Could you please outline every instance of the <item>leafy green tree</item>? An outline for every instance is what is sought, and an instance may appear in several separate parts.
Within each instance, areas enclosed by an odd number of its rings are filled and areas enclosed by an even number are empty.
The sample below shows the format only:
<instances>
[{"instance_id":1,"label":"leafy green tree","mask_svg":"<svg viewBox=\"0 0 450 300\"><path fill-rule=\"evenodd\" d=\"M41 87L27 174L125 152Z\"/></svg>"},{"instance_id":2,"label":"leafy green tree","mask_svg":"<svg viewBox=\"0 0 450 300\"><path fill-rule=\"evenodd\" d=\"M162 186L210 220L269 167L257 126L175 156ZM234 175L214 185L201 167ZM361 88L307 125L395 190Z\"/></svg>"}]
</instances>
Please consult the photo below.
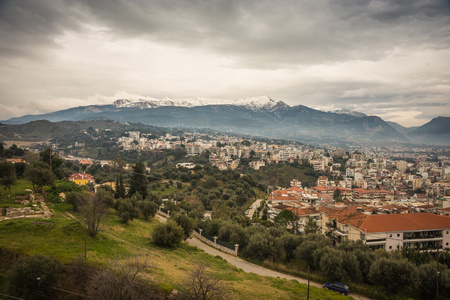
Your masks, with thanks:
<instances>
[{"instance_id":1,"label":"leafy green tree","mask_svg":"<svg viewBox=\"0 0 450 300\"><path fill-rule=\"evenodd\" d=\"M331 249L325 253L320 260L320 269L322 273L328 278L333 281L339 281L347 274L343 267L344 261L343 253L340 250Z\"/></svg>"},{"instance_id":2,"label":"leafy green tree","mask_svg":"<svg viewBox=\"0 0 450 300\"><path fill-rule=\"evenodd\" d=\"M241 249L245 248L248 242L249 236L248 234L243 227L238 224L235 223L230 221L229 221L222 223L222 224L217 235L219 240L227 241L228 242L232 244L239 244L240 248Z\"/></svg>"},{"instance_id":3,"label":"leafy green tree","mask_svg":"<svg viewBox=\"0 0 450 300\"><path fill-rule=\"evenodd\" d=\"M66 194L65 202L72 205L72 209L74 212L78 212L78 208L80 204L83 204L88 201L89 200L87 200L89 196L87 193L78 191L73 191Z\"/></svg>"},{"instance_id":4,"label":"leafy green tree","mask_svg":"<svg viewBox=\"0 0 450 300\"><path fill-rule=\"evenodd\" d=\"M139 210L137 207L133 206L132 202L128 199L118 199L116 206L118 211L118 215L125 224L139 217Z\"/></svg>"},{"instance_id":5,"label":"leafy green tree","mask_svg":"<svg viewBox=\"0 0 450 300\"><path fill-rule=\"evenodd\" d=\"M437 299L437 289L436 291L437 283L437 267L435 263L426 264L420 265L418 269L419 275L420 284L418 290L422 299ZM450 295L450 273L448 269L447 271L447 266L440 264L439 267L439 288L440 294L439 296L443 299L447 299Z\"/></svg>"},{"instance_id":6,"label":"leafy green tree","mask_svg":"<svg viewBox=\"0 0 450 300\"><path fill-rule=\"evenodd\" d=\"M16 173L17 178L22 178L27 165L26 163L24 163L18 162L14 164L14 166Z\"/></svg>"},{"instance_id":7,"label":"leafy green tree","mask_svg":"<svg viewBox=\"0 0 450 300\"><path fill-rule=\"evenodd\" d=\"M369 274L370 268L372 264L376 259L376 255L373 252L365 250L357 249L352 252L356 257L359 264L359 268L363 282L369 283Z\"/></svg>"},{"instance_id":8,"label":"leafy green tree","mask_svg":"<svg viewBox=\"0 0 450 300\"><path fill-rule=\"evenodd\" d=\"M292 211L287 209L286 209L282 211L275 217L274 221L278 224L285 228L291 223L292 223L294 219L294 215Z\"/></svg>"},{"instance_id":9,"label":"leafy green tree","mask_svg":"<svg viewBox=\"0 0 450 300\"><path fill-rule=\"evenodd\" d=\"M268 232L264 231L251 235L248 243L244 251L244 256L262 262L265 260L269 259L273 261L277 261L281 259L284 255L284 251L283 246L279 238L271 236Z\"/></svg>"},{"instance_id":10,"label":"leafy green tree","mask_svg":"<svg viewBox=\"0 0 450 300\"><path fill-rule=\"evenodd\" d=\"M37 192L37 188L41 190L43 186L48 185L52 185L54 182L55 177L54 175L50 170L39 163L37 163L27 167L24 173L24 177L32 183L34 191Z\"/></svg>"},{"instance_id":11,"label":"leafy green tree","mask_svg":"<svg viewBox=\"0 0 450 300\"><path fill-rule=\"evenodd\" d=\"M150 216L153 217L155 217L154 216L158 210L159 205L154 202L147 199L143 201L140 206L140 210L145 220L148 220Z\"/></svg>"},{"instance_id":12,"label":"leafy green tree","mask_svg":"<svg viewBox=\"0 0 450 300\"><path fill-rule=\"evenodd\" d=\"M126 166L126 162L123 160L119 154L118 153L113 161L114 165L115 166L121 168L121 169L125 167Z\"/></svg>"},{"instance_id":13,"label":"leafy green tree","mask_svg":"<svg viewBox=\"0 0 450 300\"><path fill-rule=\"evenodd\" d=\"M297 247L301 244L302 240L301 236L290 234L292 233L285 233L281 236L280 241L283 246L284 251L286 255L286 260L289 261L294 258L294 252Z\"/></svg>"},{"instance_id":14,"label":"leafy green tree","mask_svg":"<svg viewBox=\"0 0 450 300\"><path fill-rule=\"evenodd\" d=\"M138 161L134 167L133 168L133 172L130 179L130 183L129 196L132 196L134 193L139 192L144 199L147 197L147 189L148 181L146 177L146 171L145 166L142 161Z\"/></svg>"},{"instance_id":15,"label":"leafy green tree","mask_svg":"<svg viewBox=\"0 0 450 300\"><path fill-rule=\"evenodd\" d=\"M116 199L121 198L125 198L126 193L123 181L123 177L122 174L118 174L120 175L116 177L115 191L114 198Z\"/></svg>"},{"instance_id":16,"label":"leafy green tree","mask_svg":"<svg viewBox=\"0 0 450 300\"><path fill-rule=\"evenodd\" d=\"M54 287L58 284L58 279L62 270L62 265L54 259L48 258L41 255L37 255L30 257L21 257L15 262L8 273L7 292L11 295L25 299L45 299L52 298L55 292Z\"/></svg>"},{"instance_id":17,"label":"leafy green tree","mask_svg":"<svg viewBox=\"0 0 450 300\"><path fill-rule=\"evenodd\" d=\"M9 192L11 197L12 197L11 189L11 185L13 185L16 181L17 180L16 173L14 166L12 163L5 161L1 163L0 164L0 185L4 185L5 191L7 188Z\"/></svg>"},{"instance_id":18,"label":"leafy green tree","mask_svg":"<svg viewBox=\"0 0 450 300\"><path fill-rule=\"evenodd\" d=\"M308 266L315 267L313 254L316 249L328 247L329 243L327 239L323 235L319 234L310 234L305 237L303 241L297 248L294 252L294 256L298 259L303 260Z\"/></svg>"},{"instance_id":19,"label":"leafy green tree","mask_svg":"<svg viewBox=\"0 0 450 300\"><path fill-rule=\"evenodd\" d=\"M205 182L204 184L204 188L209 189L218 187L218 184L215 178L213 177L208 177Z\"/></svg>"},{"instance_id":20,"label":"leafy green tree","mask_svg":"<svg viewBox=\"0 0 450 300\"><path fill-rule=\"evenodd\" d=\"M173 213L175 214L172 214L170 219L174 220L179 226L183 228L184 236L184 240L188 239L190 236L193 230L193 221L187 215L178 213Z\"/></svg>"},{"instance_id":21,"label":"leafy green tree","mask_svg":"<svg viewBox=\"0 0 450 300\"><path fill-rule=\"evenodd\" d=\"M311 234L316 234L318 230L317 224L315 219L310 217L309 216L304 227L304 231L306 235Z\"/></svg>"},{"instance_id":22,"label":"leafy green tree","mask_svg":"<svg viewBox=\"0 0 450 300\"><path fill-rule=\"evenodd\" d=\"M333 199L338 202L341 202L342 200L341 195L341 191L338 189L336 189L333 194Z\"/></svg>"},{"instance_id":23,"label":"leafy green tree","mask_svg":"<svg viewBox=\"0 0 450 300\"><path fill-rule=\"evenodd\" d=\"M40 157L40 161L50 168L50 166L53 173L56 177L61 179L63 177L63 173L61 169L60 168L63 163L64 163L64 159L60 158L59 157L57 153L53 152L50 148L47 148L39 153Z\"/></svg>"},{"instance_id":24,"label":"leafy green tree","mask_svg":"<svg viewBox=\"0 0 450 300\"><path fill-rule=\"evenodd\" d=\"M183 240L184 234L183 228L174 221L169 219L166 223L162 223L155 226L152 235L153 243L160 246L167 247L172 247L178 244Z\"/></svg>"},{"instance_id":25,"label":"leafy green tree","mask_svg":"<svg viewBox=\"0 0 450 300\"><path fill-rule=\"evenodd\" d=\"M229 207L227 206L222 202L213 206L212 212L211 214L211 218L216 219L225 218L229 218L231 214L231 211Z\"/></svg>"},{"instance_id":26,"label":"leafy green tree","mask_svg":"<svg viewBox=\"0 0 450 300\"><path fill-rule=\"evenodd\" d=\"M401 287L413 286L417 285L419 280L419 276L417 268L411 263L404 259L400 259L390 258L381 257L374 262L371 267L369 273L369 279L371 283L376 284L385 288L387 292L391 292L398 291Z\"/></svg>"},{"instance_id":27,"label":"leafy green tree","mask_svg":"<svg viewBox=\"0 0 450 300\"><path fill-rule=\"evenodd\" d=\"M105 203L108 207L114 207L114 194L110 186L104 185L103 185L99 187L97 191L96 196L100 198L104 204Z\"/></svg>"},{"instance_id":28,"label":"leafy green tree","mask_svg":"<svg viewBox=\"0 0 450 300\"><path fill-rule=\"evenodd\" d=\"M344 270L347 276L352 279L352 281L356 282L360 282L362 278L362 274L360 270L359 263L359 262L355 254L351 252L342 252L343 254L343 262L342 267Z\"/></svg>"}]
</instances>

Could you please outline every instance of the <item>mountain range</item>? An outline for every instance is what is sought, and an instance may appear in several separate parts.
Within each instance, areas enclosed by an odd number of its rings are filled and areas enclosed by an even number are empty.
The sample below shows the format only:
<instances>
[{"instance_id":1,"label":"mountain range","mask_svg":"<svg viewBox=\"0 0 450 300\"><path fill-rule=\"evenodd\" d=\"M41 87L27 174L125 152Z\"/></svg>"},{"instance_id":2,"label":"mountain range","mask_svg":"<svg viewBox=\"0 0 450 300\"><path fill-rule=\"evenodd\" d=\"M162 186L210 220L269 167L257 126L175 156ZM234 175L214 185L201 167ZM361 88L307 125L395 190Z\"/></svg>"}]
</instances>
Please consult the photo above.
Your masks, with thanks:
<instances>
[{"instance_id":1,"label":"mountain range","mask_svg":"<svg viewBox=\"0 0 450 300\"><path fill-rule=\"evenodd\" d=\"M243 134L247 134L270 138L283 138L302 141L335 142L353 142L369 144L401 143L450 145L450 117L437 117L421 127L406 128L396 123L387 122L376 116L368 116L362 113L344 110L326 111L321 111L301 105L291 106L281 101L277 101L266 96L239 99L229 104L212 103L206 99L198 98L194 99L176 100L165 99L161 100L152 98L134 100L124 99L119 99L108 105L95 105L76 107L45 114L35 115L27 115L0 122L6 124L21 124L38 120L48 120L53 122L64 121L76 121L88 119L105 119L165 127L194 128L208 128L221 131Z\"/></svg>"}]
</instances>

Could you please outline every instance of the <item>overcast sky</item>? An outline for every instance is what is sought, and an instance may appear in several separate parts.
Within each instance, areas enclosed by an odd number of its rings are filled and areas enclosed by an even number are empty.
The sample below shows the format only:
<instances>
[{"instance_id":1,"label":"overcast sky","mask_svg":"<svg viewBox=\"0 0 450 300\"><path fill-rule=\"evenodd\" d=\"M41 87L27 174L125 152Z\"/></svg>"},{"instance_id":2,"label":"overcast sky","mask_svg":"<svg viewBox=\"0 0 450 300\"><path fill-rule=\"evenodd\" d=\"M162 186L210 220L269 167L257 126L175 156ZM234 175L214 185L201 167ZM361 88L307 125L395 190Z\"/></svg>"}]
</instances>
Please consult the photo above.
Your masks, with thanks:
<instances>
[{"instance_id":1,"label":"overcast sky","mask_svg":"<svg viewBox=\"0 0 450 300\"><path fill-rule=\"evenodd\" d=\"M385 1L345 0L284 1L246 0L181 0L0 0L0 120L20 115L41 113L90 104L109 104L119 98L205 98L220 102L230 102L238 98L265 95L292 105L302 105L323 109L341 108L358 111L409 126L421 125L438 116L450 116L450 1L405 0Z\"/></svg>"}]
</instances>

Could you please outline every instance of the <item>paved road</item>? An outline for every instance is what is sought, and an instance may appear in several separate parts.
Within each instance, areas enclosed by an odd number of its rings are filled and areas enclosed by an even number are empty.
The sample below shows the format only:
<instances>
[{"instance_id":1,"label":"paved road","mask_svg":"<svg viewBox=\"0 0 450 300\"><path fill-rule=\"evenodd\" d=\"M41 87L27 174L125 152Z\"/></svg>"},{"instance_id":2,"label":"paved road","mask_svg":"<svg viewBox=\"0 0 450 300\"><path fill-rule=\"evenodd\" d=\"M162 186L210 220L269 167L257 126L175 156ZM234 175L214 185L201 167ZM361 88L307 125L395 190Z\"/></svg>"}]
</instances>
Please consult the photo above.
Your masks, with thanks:
<instances>
[{"instance_id":1,"label":"paved road","mask_svg":"<svg viewBox=\"0 0 450 300\"><path fill-rule=\"evenodd\" d=\"M302 278L293 276L275 271L268 269L258 265L253 264L238 257L220 251L206 244L195 238L190 238L186 241L188 245L197 247L197 248L201 249L207 253L214 256L219 256L226 260L229 263L241 269L246 272L250 273L254 273L260 275L287 279L290 280L295 280L303 284L308 284L307 280ZM354 299L361 300L370 300L370 299L360 295L352 294L351 295ZM162 216L158 214L154 216L161 222L165 222L168 220ZM318 288L322 288L322 284L310 281L310 285Z\"/></svg>"},{"instance_id":2,"label":"paved road","mask_svg":"<svg viewBox=\"0 0 450 300\"><path fill-rule=\"evenodd\" d=\"M253 207L250 209L249 208L249 212L247 216L248 217L251 219L252 219L254 213L260 205L260 203L265 199L260 199L256 200L251 206Z\"/></svg>"},{"instance_id":3,"label":"paved road","mask_svg":"<svg viewBox=\"0 0 450 300\"><path fill-rule=\"evenodd\" d=\"M307 280L302 278L289 275L268 269L254 264L232 255L227 254L209 246L206 244L195 238L191 238L187 240L188 245L194 246L205 251L207 253L211 255L217 256L218 255L223 258L228 262L233 265L241 269L246 272L258 274L258 275L282 278L290 280L295 280L303 284L308 284ZM370 300L370 298L355 294L352 293L351 295L354 299L361 300ZM322 288L322 284L310 281L310 285L318 288Z\"/></svg>"}]
</instances>

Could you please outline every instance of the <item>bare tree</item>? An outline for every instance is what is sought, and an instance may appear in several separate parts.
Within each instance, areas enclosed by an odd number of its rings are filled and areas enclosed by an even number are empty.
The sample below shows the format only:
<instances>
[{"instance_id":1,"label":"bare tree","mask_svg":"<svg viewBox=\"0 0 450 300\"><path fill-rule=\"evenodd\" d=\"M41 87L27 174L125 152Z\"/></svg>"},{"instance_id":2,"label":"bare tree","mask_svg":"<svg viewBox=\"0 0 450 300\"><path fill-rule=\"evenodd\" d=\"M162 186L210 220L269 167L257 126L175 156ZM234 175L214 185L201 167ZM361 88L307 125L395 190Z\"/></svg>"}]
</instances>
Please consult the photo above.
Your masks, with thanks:
<instances>
[{"instance_id":1,"label":"bare tree","mask_svg":"<svg viewBox=\"0 0 450 300\"><path fill-rule=\"evenodd\" d=\"M110 262L109 267L103 270L97 271L91 279L87 287L88 295L93 299L121 299L125 300L144 299L159 299L160 295L139 277L147 269L155 267L150 263L148 255L135 255L122 260L120 256Z\"/></svg>"},{"instance_id":2,"label":"bare tree","mask_svg":"<svg viewBox=\"0 0 450 300\"><path fill-rule=\"evenodd\" d=\"M108 209L108 207L101 197L97 195L92 196L94 197L86 196L81 196L77 199L78 203L78 209L84 218L87 226L88 232L91 237L95 237L98 233L100 231L101 219Z\"/></svg>"},{"instance_id":3,"label":"bare tree","mask_svg":"<svg viewBox=\"0 0 450 300\"><path fill-rule=\"evenodd\" d=\"M194 267L193 271L189 274L187 279L184 285L187 290L187 297L190 299L200 299L204 300L213 299L227 299L227 290L225 284L219 279L214 277L207 272L207 266L202 263L200 263Z\"/></svg>"}]
</instances>

